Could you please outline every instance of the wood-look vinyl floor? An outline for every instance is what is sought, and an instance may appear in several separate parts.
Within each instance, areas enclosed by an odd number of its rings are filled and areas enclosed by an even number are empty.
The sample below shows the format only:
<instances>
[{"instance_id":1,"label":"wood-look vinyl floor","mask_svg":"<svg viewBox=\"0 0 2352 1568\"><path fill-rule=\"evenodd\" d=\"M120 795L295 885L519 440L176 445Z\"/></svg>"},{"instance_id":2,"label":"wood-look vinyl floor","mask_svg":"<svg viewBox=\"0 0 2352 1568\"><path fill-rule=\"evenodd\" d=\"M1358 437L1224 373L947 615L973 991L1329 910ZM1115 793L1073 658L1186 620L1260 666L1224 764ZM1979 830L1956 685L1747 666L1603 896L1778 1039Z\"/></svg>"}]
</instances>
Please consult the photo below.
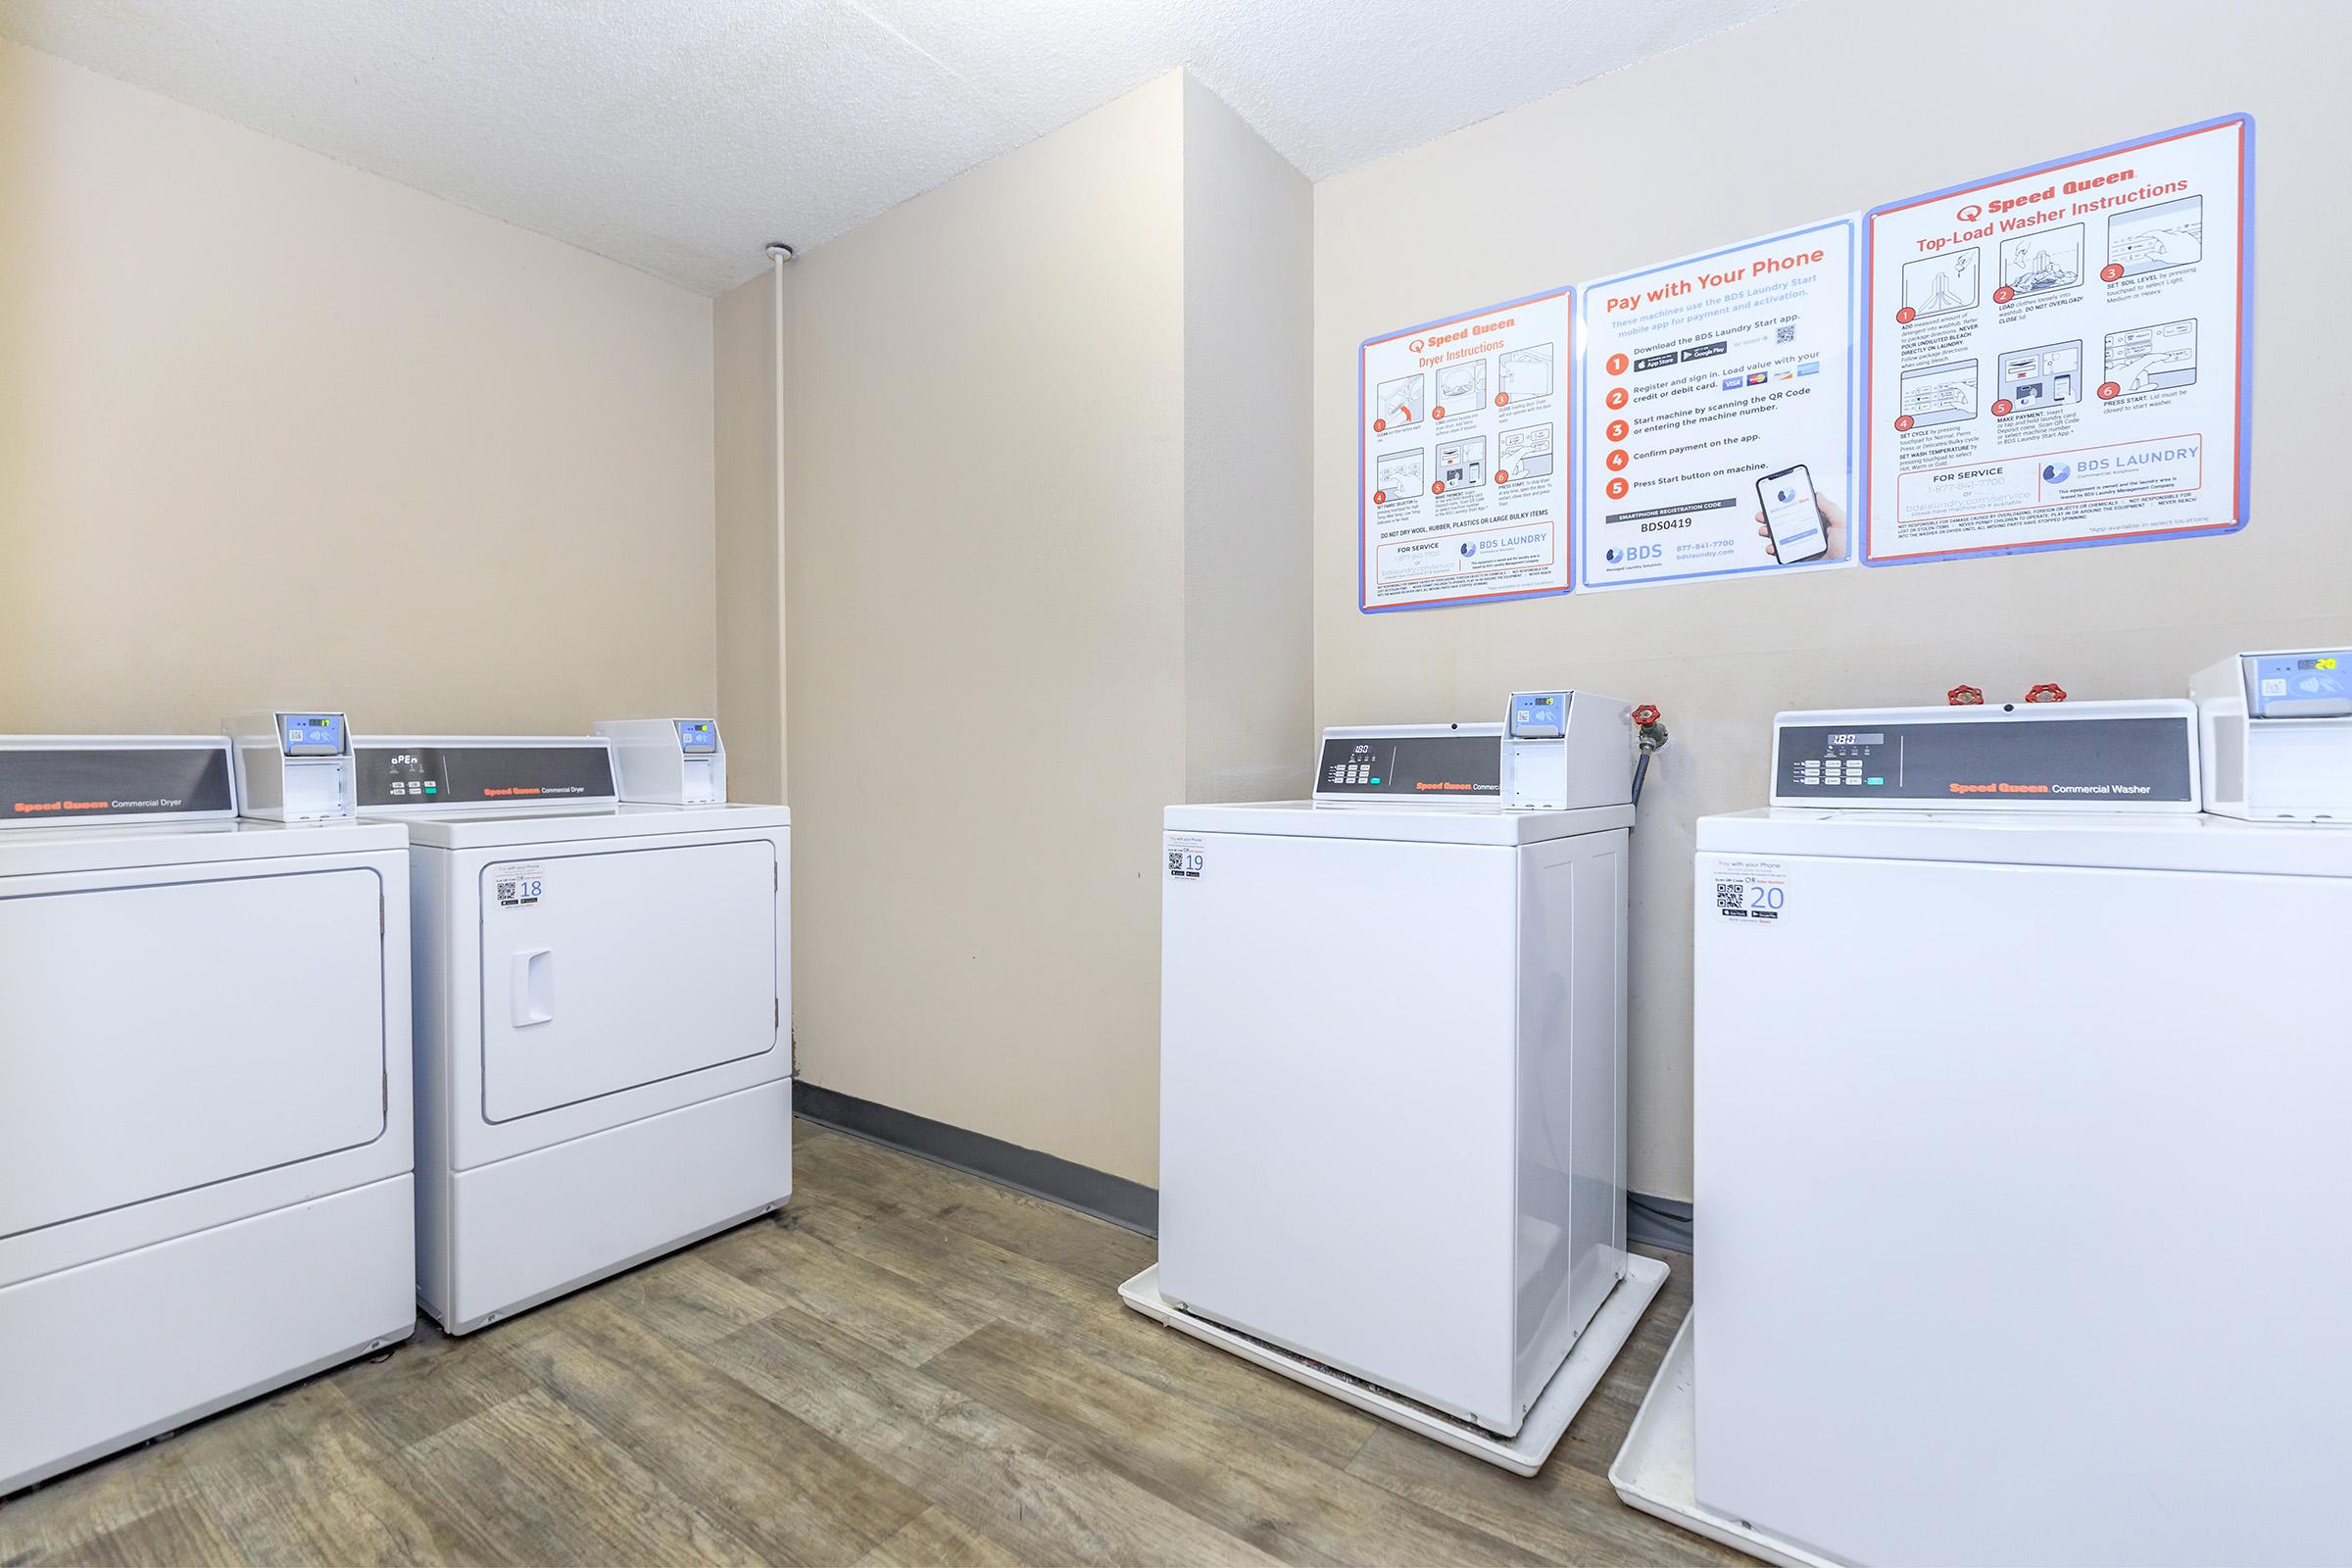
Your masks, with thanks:
<instances>
[{"instance_id":1,"label":"wood-look vinyl floor","mask_svg":"<svg viewBox=\"0 0 2352 1568\"><path fill-rule=\"evenodd\" d=\"M1115 1286L1152 1260L1151 1241L955 1171L803 1122L797 1128L796 1194L788 1209L460 1341L420 1322L416 1339L384 1357L336 1370L0 1502L0 1563L409 1563L1174 1564L1738 1563L1746 1561L1621 1506L1604 1473L1690 1296L1686 1257L1542 1475L1526 1481L1455 1454L1141 1318L1118 1302Z\"/></svg>"}]
</instances>

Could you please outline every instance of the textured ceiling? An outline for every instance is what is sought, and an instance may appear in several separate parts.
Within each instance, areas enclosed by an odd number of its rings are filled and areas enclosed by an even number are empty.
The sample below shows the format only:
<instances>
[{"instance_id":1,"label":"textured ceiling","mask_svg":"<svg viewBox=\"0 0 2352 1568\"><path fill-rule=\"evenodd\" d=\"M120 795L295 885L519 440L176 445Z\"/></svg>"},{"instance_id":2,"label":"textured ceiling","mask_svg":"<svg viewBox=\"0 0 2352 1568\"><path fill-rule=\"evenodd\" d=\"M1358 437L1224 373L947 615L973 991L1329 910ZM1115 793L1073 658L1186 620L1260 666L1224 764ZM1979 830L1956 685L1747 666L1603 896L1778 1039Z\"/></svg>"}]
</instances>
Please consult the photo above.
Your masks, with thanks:
<instances>
[{"instance_id":1,"label":"textured ceiling","mask_svg":"<svg viewBox=\"0 0 2352 1568\"><path fill-rule=\"evenodd\" d=\"M1187 66L1308 177L1319 179L1761 15L1788 0L0 0L0 35L709 293L760 271L767 239L816 244L1179 66Z\"/></svg>"}]
</instances>

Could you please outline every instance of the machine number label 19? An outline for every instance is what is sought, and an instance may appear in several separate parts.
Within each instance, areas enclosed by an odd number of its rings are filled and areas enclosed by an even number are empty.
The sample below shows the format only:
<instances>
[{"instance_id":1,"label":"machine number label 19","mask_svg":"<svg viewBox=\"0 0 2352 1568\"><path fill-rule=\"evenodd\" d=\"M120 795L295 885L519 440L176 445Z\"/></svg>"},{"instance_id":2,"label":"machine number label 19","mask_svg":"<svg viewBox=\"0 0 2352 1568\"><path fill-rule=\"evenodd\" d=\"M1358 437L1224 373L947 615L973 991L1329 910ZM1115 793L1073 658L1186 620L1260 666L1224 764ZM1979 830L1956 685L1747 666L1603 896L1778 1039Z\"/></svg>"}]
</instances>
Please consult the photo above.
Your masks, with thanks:
<instances>
[{"instance_id":1,"label":"machine number label 19","mask_svg":"<svg viewBox=\"0 0 2352 1568\"><path fill-rule=\"evenodd\" d=\"M1167 874L1173 880L1199 880L1204 875L1205 854L1200 837L1188 835L1169 835L1165 840Z\"/></svg>"}]
</instances>

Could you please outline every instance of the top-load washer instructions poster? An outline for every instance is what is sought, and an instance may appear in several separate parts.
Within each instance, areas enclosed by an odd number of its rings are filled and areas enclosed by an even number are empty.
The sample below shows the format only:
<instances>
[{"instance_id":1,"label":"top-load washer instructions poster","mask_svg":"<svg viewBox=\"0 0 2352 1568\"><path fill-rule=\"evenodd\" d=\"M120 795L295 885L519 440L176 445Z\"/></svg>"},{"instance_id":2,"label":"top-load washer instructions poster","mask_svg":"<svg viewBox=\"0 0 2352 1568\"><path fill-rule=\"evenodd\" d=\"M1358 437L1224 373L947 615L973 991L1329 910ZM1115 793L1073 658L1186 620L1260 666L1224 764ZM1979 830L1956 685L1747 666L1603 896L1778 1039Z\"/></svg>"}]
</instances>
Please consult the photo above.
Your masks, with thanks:
<instances>
[{"instance_id":1,"label":"top-load washer instructions poster","mask_svg":"<svg viewBox=\"0 0 2352 1568\"><path fill-rule=\"evenodd\" d=\"M1565 593L1572 587L1568 445L1571 290L1560 289L1366 340L1359 349L1359 609L1370 612Z\"/></svg>"},{"instance_id":2,"label":"top-load washer instructions poster","mask_svg":"<svg viewBox=\"0 0 2352 1568\"><path fill-rule=\"evenodd\" d=\"M1874 209L1865 216L1868 287L1864 310L1868 395L1863 436L1869 481L1863 556L1871 565L2231 531L2247 520L2248 473L2252 120L2232 116Z\"/></svg>"},{"instance_id":3,"label":"top-load washer instructions poster","mask_svg":"<svg viewBox=\"0 0 2352 1568\"><path fill-rule=\"evenodd\" d=\"M1581 287L1578 523L1580 587L1607 589L1749 573L1803 571L1850 565L1854 480L1856 220L1849 216Z\"/></svg>"}]
</instances>

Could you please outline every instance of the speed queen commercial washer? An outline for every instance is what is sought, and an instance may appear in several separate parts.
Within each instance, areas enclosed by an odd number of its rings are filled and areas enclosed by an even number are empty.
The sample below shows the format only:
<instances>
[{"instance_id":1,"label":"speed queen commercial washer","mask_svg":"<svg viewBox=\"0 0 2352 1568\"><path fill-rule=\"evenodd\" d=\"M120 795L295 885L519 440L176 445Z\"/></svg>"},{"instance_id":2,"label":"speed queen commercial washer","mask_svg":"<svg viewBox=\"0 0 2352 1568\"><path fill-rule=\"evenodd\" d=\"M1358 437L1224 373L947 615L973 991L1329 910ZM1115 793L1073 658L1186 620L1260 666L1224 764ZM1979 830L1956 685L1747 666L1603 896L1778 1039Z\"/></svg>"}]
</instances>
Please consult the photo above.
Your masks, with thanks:
<instances>
[{"instance_id":1,"label":"speed queen commercial washer","mask_svg":"<svg viewBox=\"0 0 2352 1568\"><path fill-rule=\"evenodd\" d=\"M1516 696L1510 723L1325 730L1312 801L1169 807L1163 835L1160 1257L1121 1291L1127 1302L1160 1321L1485 1460L1531 1475L1541 1466L1665 1276L1664 1265L1626 1250L1623 1159L1627 877L1635 745L1626 704L1580 691Z\"/></svg>"},{"instance_id":2,"label":"speed queen commercial washer","mask_svg":"<svg viewBox=\"0 0 2352 1568\"><path fill-rule=\"evenodd\" d=\"M620 804L612 740L590 737L364 737L358 744L361 809L400 819L411 830L417 996L417 1292L427 1310L459 1335L783 1204L791 1193L789 814L782 807Z\"/></svg>"},{"instance_id":3,"label":"speed queen commercial washer","mask_svg":"<svg viewBox=\"0 0 2352 1568\"><path fill-rule=\"evenodd\" d=\"M1634 1504L1779 1563L2114 1564L2332 1563L2345 1558L2338 1504L2352 1385L2338 1306L2352 1291L2352 1243L2339 1219L2348 1171L2342 1110L2352 1093L2335 936L2352 924L2352 833L2199 814L2197 714L2186 701L1787 713L1777 721L1771 808L1700 818L1694 862L1696 1299L1611 1475Z\"/></svg>"}]
</instances>

